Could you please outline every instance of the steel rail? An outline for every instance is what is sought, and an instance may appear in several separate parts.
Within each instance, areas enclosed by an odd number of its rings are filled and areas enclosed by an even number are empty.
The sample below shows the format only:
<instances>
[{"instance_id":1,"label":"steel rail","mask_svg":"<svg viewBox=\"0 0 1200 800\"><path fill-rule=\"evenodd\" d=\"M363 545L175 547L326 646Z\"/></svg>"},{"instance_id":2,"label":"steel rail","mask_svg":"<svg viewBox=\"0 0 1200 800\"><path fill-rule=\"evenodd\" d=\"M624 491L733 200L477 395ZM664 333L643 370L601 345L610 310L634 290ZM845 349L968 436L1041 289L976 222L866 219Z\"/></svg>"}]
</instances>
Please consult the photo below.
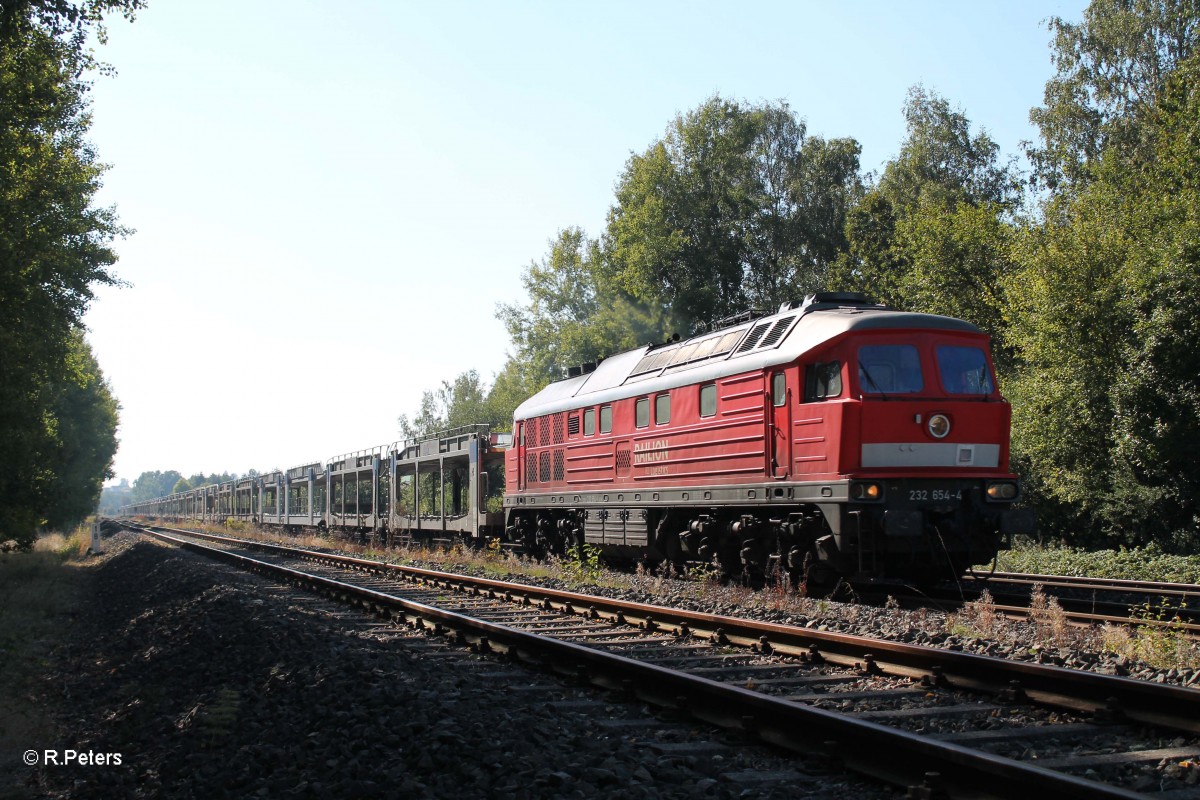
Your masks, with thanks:
<instances>
[{"instance_id":1,"label":"steel rail","mask_svg":"<svg viewBox=\"0 0 1200 800\"><path fill-rule=\"evenodd\" d=\"M593 609L599 616L649 627L674 627L675 631L747 647L768 645L772 650L804 658L822 658L835 663L918 678L930 683L1005 695L1022 694L1041 704L1112 718L1122 718L1191 733L1200 733L1200 690L1043 664L1013 660L842 633L698 612L422 568L215 535L178 531L183 534L303 558L452 585L469 585L498 592L515 594L562 609Z\"/></svg>"},{"instance_id":2,"label":"steel rail","mask_svg":"<svg viewBox=\"0 0 1200 800\"><path fill-rule=\"evenodd\" d=\"M985 586L992 581L1007 583L1026 584L1040 583L1046 586L1067 587L1079 589L1126 592L1133 593L1147 592L1168 597L1193 597L1200 598L1200 585L1176 582L1162 582L1080 576L1072 576L997 572L992 574L982 573L964 576L963 581Z\"/></svg>"},{"instance_id":3,"label":"steel rail","mask_svg":"<svg viewBox=\"0 0 1200 800\"><path fill-rule=\"evenodd\" d=\"M1068 621L1084 625L1091 625L1107 623L1117 625L1133 625L1157 628L1166 628L1183 632L1194 638L1200 637L1200 624L1188 622L1176 622L1172 620L1146 619L1132 619L1128 616L1120 616L1089 613L1063 608ZM996 611L1015 618L1028 619L1033 613L1029 606L1014 606L997 604L993 606Z\"/></svg>"},{"instance_id":4,"label":"steel rail","mask_svg":"<svg viewBox=\"0 0 1200 800\"><path fill-rule=\"evenodd\" d=\"M156 538L258 571L306 583L374 608L401 609L401 618L410 613L457 630L461 640L482 651L501 649L522 660L551 655L557 671L586 678L593 684L629 693L643 700L689 711L696 717L723 726L741 728L763 740L803 754L836 741L839 755L852 769L913 787L932 769L961 796L1016 796L1020 791L1055 792L1064 797L1097 798L1136 798L1144 795L841 714L804 705L561 640L546 637L470 617L381 592L279 566L167 534L150 531ZM531 592L579 602L596 598L517 585L518 591L528 588ZM337 556L334 561L375 571L381 563ZM460 584L464 578L428 570L419 570L423 577ZM621 602L622 607L651 609L667 617L680 611ZM510 592L514 586L480 578L475 584L501 587ZM880 642L837 634L836 638L868 643L877 649ZM266 550L290 550L266 544ZM784 628L767 623L757 623L772 629ZM822 641L831 641L823 631Z\"/></svg>"}]
</instances>

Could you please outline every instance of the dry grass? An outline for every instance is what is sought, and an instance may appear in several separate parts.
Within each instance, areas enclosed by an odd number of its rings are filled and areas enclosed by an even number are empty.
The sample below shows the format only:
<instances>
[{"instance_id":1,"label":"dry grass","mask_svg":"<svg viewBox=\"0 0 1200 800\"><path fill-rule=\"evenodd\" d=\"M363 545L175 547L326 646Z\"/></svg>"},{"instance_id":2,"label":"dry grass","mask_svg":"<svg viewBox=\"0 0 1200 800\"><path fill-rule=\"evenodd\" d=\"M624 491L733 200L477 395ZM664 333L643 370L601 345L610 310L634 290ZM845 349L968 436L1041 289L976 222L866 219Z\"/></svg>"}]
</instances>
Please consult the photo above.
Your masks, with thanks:
<instances>
[{"instance_id":1,"label":"dry grass","mask_svg":"<svg viewBox=\"0 0 1200 800\"><path fill-rule=\"evenodd\" d=\"M1128 657L1137 659L1162 669L1200 669L1200 642L1190 636L1179 613L1186 607L1186 602L1175 608L1167 604L1156 606L1147 603L1131 609L1131 625L1122 629L1128 633L1124 636L1116 635L1115 630L1109 631L1105 641L1106 649Z\"/></svg>"},{"instance_id":2,"label":"dry grass","mask_svg":"<svg viewBox=\"0 0 1200 800\"><path fill-rule=\"evenodd\" d=\"M947 625L950 632L957 635L983 639L991 639L1000 638L1007 634L1008 621L996 609L992 595L985 589L978 600L967 603L959 614L950 614L947 618Z\"/></svg>"},{"instance_id":3,"label":"dry grass","mask_svg":"<svg viewBox=\"0 0 1200 800\"><path fill-rule=\"evenodd\" d=\"M1056 597L1046 595L1041 585L1035 585L1032 590L1028 622L1006 619L995 607L991 595L985 589L979 600L969 603L959 613L947 616L947 630L957 635L990 640L1014 639L1031 641L1033 647L1071 649L1092 652L1112 652L1159 669L1200 669L1200 642L1189 636L1176 608L1146 605L1132 609L1130 625L1078 625L1069 623L1068 616Z\"/></svg>"},{"instance_id":4,"label":"dry grass","mask_svg":"<svg viewBox=\"0 0 1200 800\"><path fill-rule=\"evenodd\" d=\"M1052 596L1047 597L1041 584L1034 584L1031 591L1029 618L1034 627L1034 638L1039 644L1057 646L1077 646L1082 643L1080 640L1081 632L1089 629L1079 626L1071 626L1064 610L1056 597Z\"/></svg>"}]
</instances>

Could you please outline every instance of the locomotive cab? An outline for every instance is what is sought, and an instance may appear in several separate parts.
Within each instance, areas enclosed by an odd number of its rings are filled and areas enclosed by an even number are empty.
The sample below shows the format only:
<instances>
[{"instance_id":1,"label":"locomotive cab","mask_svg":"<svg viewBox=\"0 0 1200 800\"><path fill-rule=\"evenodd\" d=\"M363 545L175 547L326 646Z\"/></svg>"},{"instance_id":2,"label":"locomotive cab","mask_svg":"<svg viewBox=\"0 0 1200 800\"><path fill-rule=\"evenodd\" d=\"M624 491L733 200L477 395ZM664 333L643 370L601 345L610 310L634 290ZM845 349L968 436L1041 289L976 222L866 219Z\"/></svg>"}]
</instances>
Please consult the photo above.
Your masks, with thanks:
<instances>
[{"instance_id":1,"label":"locomotive cab","mask_svg":"<svg viewBox=\"0 0 1200 800\"><path fill-rule=\"evenodd\" d=\"M853 334L828 351L845 366L838 378L845 387L840 470L849 481L847 502L825 511L834 533L825 549L834 549L843 574L920 580L965 569L992 558L1004 537L1033 531L1031 513L1011 507L1019 497L1019 482L1009 470L1010 407L998 390L985 334L969 330L913 328ZM822 402L830 402L829 378Z\"/></svg>"}]
</instances>

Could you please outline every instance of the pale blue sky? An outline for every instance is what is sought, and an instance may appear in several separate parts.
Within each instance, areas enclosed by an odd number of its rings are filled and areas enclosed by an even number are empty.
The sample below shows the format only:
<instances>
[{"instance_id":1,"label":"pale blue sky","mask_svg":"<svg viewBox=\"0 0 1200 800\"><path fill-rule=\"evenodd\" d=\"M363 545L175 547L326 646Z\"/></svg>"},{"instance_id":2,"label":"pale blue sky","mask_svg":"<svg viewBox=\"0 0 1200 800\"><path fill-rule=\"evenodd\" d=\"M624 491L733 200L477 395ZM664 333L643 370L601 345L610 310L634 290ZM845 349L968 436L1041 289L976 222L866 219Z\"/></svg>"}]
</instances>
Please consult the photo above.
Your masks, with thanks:
<instances>
[{"instance_id":1,"label":"pale blue sky","mask_svg":"<svg viewBox=\"0 0 1200 800\"><path fill-rule=\"evenodd\" d=\"M736 100L787 100L814 135L857 138L864 169L877 170L896 153L904 135L902 107L908 88L919 83L945 97L996 138L1006 156L1035 135L1027 119L1052 71L1047 17L1081 18L1083 2L932 3L700 2L307 2L264 0L152 0L133 25L112 19L109 43L97 52L119 75L95 80L93 142L110 169L101 198L137 233L119 243L118 275L133 286L101 292L86 320L94 349L123 407L116 474L131 480L145 470L213 471L284 468L397 439L396 416L416 411L422 391L473 367L487 379L501 368L509 342L494 313L497 303L521 301L520 274L567 225L600 234L616 181L630 153L643 151L675 117L716 93Z\"/></svg>"}]
</instances>

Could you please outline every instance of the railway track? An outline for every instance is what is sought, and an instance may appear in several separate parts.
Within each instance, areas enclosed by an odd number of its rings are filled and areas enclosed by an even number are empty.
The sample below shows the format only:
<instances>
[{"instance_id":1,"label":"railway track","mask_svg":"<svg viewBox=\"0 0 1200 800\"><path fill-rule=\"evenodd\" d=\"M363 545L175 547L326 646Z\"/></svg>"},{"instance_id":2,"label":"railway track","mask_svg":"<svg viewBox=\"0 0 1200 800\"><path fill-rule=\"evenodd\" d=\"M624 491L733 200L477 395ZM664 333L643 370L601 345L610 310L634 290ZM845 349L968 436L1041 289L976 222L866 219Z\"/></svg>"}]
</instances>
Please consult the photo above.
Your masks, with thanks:
<instances>
[{"instance_id":1,"label":"railway track","mask_svg":"<svg viewBox=\"0 0 1200 800\"><path fill-rule=\"evenodd\" d=\"M965 576L956 586L944 586L903 597L910 604L935 602L943 606L961 607L966 604L980 601L985 590L996 612L1015 618L1031 616L1031 606L1040 604L1042 612L1051 597L1070 622L1081 624L1135 625L1174 629L1200 639L1200 586L1189 584L998 572L991 575Z\"/></svg>"},{"instance_id":2,"label":"railway track","mask_svg":"<svg viewBox=\"0 0 1200 800\"><path fill-rule=\"evenodd\" d=\"M544 665L574 678L735 731L738 735L808 755L819 753L858 772L908 788L911 796L1013 797L1023 792L1056 793L1066 797L1194 797L1199 784L1190 780L1200 753L1200 691L847 635L691 612L202 534L159 531L154 536L282 579L299 582L477 651ZM1149 792L1165 782L1178 786L1178 792Z\"/></svg>"},{"instance_id":3,"label":"railway track","mask_svg":"<svg viewBox=\"0 0 1200 800\"><path fill-rule=\"evenodd\" d=\"M1050 587L1074 588L1088 590L1120 591L1138 594L1146 593L1151 595L1186 600L1200 600L1200 585L1174 582L1142 581L1074 576L1001 572L997 572L987 575L967 576L995 583L1007 583L1031 585L1035 583Z\"/></svg>"}]
</instances>

